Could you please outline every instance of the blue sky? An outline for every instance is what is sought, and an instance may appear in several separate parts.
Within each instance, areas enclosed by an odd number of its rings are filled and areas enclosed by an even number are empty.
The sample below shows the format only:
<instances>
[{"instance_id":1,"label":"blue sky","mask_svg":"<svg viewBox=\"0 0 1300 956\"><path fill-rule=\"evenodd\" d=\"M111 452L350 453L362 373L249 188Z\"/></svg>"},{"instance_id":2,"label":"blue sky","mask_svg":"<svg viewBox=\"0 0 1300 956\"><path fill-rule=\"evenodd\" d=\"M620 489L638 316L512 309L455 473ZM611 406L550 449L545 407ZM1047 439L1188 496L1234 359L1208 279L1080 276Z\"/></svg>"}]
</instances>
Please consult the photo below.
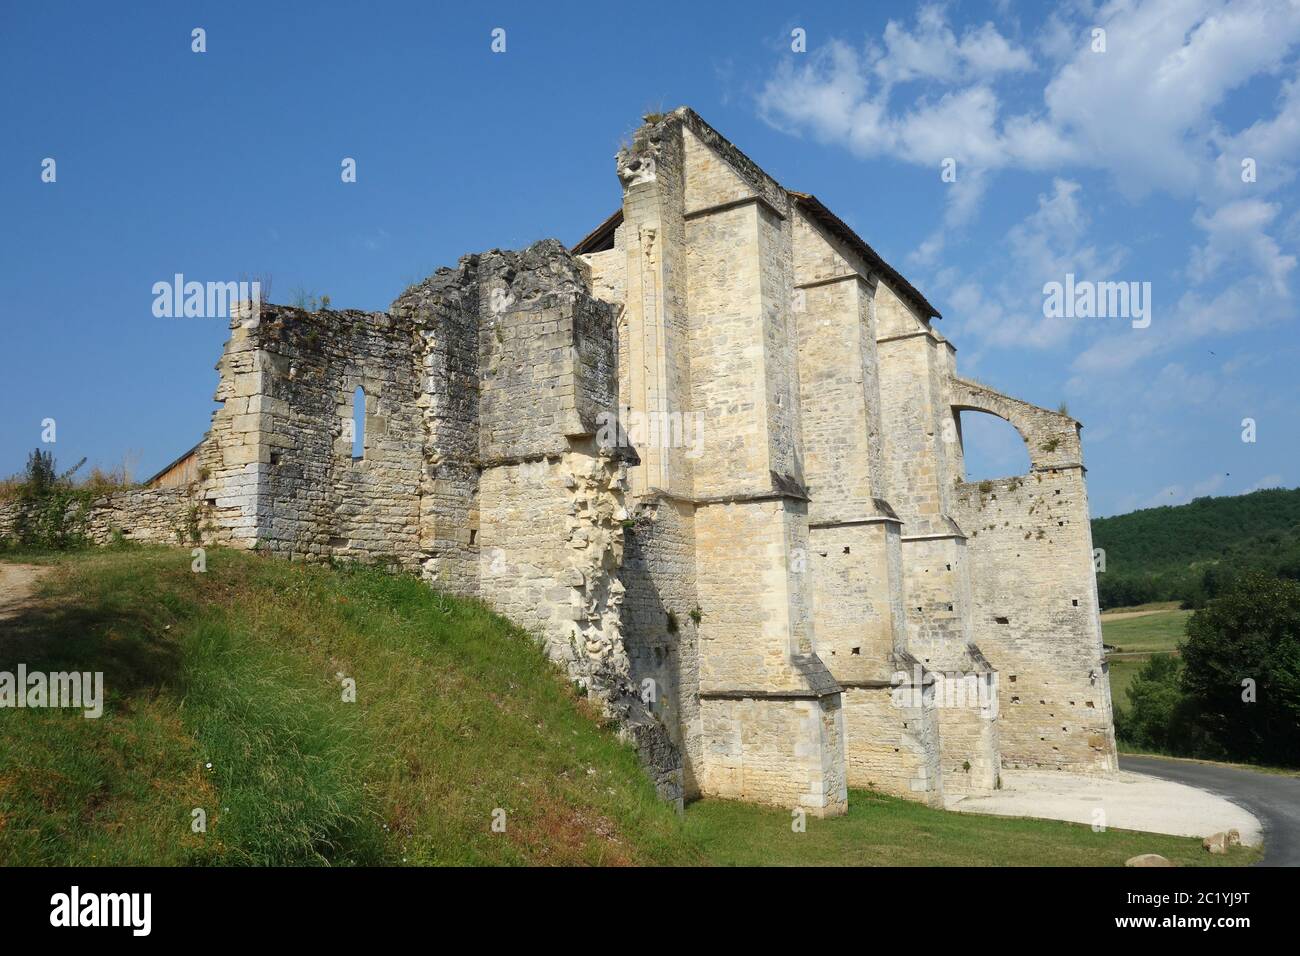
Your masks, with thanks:
<instances>
[{"instance_id":1,"label":"blue sky","mask_svg":"<svg viewBox=\"0 0 1300 956\"><path fill-rule=\"evenodd\" d=\"M6 1L0 9L0 380L0 475L20 470L47 417L57 420L57 459L111 465L128 456L142 478L193 444L208 426L225 321L153 317L151 285L178 272L199 281L271 276L271 301L328 293L334 307L384 309L405 285L469 252L556 236L571 244L619 204L613 155L644 112L689 104L787 186L817 194L937 304L962 372L1052 409L1064 401L1081 421L1094 515L1300 482L1295 270L1300 224L1296 170L1300 147L1300 10L1285 2L1068 3L1054 12L1039 4L656 4L648 9L616 4L242 3L67 4ZM1081 280L1151 283L1152 320L1044 318L1042 286L1069 273ZM965 425L972 478L1022 471L1024 450L1009 426L980 415ZM357 183L340 182L342 158L357 160ZM207 53L191 52L193 28L206 30ZM506 29L506 52L491 52L491 30ZM56 159L57 181L40 181L44 158ZM1257 441L1242 442L1242 419L1255 419ZM1255 182L1242 182L1241 159L1255 160ZM794 29L806 31L806 52L792 51ZM942 178L944 159L956 160L956 181ZM1094 50L1094 28L1105 29L1105 51Z\"/></svg>"}]
</instances>

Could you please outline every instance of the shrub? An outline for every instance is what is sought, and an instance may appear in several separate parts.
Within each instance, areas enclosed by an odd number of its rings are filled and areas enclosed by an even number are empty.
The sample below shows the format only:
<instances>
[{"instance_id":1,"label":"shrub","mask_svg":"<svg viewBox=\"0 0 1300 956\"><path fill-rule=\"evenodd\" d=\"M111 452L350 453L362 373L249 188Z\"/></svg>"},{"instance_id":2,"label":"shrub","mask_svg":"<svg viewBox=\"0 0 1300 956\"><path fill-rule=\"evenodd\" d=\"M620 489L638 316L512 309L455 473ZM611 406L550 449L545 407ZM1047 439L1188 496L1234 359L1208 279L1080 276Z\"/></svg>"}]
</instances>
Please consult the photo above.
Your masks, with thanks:
<instances>
[{"instance_id":1,"label":"shrub","mask_svg":"<svg viewBox=\"0 0 1300 956\"><path fill-rule=\"evenodd\" d=\"M88 511L88 505L94 493L91 489L74 486L72 476L84 463L84 458L63 474L58 473L53 453L36 448L30 455L22 478L10 482L9 498L18 505L14 526L14 537L18 545L25 548L51 549L65 549L83 544Z\"/></svg>"},{"instance_id":2,"label":"shrub","mask_svg":"<svg viewBox=\"0 0 1300 956\"><path fill-rule=\"evenodd\" d=\"M1187 641L1181 648L1185 664L1181 686L1202 727L1226 752L1240 759L1292 765L1300 763L1300 584L1258 572L1246 572L1189 619Z\"/></svg>"},{"instance_id":3,"label":"shrub","mask_svg":"<svg viewBox=\"0 0 1300 956\"><path fill-rule=\"evenodd\" d=\"M1181 657L1162 655L1151 658L1134 678L1127 692L1131 706L1126 713L1116 707L1116 734L1131 746L1180 755L1291 766L1300 765L1300 584L1257 572L1245 572L1188 620L1186 641L1178 647Z\"/></svg>"},{"instance_id":4,"label":"shrub","mask_svg":"<svg viewBox=\"0 0 1300 956\"><path fill-rule=\"evenodd\" d=\"M1209 747L1202 730L1196 727L1194 711L1188 704L1181 687L1182 662L1176 656L1163 654L1151 657L1134 677L1128 689L1130 707L1126 710L1116 707L1116 734L1125 742L1140 749L1172 754L1206 756L1215 748Z\"/></svg>"}]
</instances>

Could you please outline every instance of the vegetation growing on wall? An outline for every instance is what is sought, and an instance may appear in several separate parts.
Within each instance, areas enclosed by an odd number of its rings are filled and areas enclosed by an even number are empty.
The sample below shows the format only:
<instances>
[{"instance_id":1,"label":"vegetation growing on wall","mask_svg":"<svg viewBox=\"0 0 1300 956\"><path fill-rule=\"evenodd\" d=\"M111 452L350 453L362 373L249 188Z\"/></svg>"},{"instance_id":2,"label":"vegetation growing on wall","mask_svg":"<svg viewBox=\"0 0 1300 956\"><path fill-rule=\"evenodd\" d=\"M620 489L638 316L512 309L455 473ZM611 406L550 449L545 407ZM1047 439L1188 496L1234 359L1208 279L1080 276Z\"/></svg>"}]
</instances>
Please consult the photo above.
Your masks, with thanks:
<instances>
[{"instance_id":1,"label":"vegetation growing on wall","mask_svg":"<svg viewBox=\"0 0 1300 956\"><path fill-rule=\"evenodd\" d=\"M53 453L37 448L30 454L23 474L6 483L4 499L16 508L12 533L0 542L28 548L47 548L62 549L82 544L90 492L74 485L71 477L84 463L84 459L64 473L58 473Z\"/></svg>"},{"instance_id":2,"label":"vegetation growing on wall","mask_svg":"<svg viewBox=\"0 0 1300 956\"><path fill-rule=\"evenodd\" d=\"M0 531L0 548L11 547L64 550L84 544L90 505L97 497L131 486L126 463L111 469L92 468L80 481L74 478L86 462L84 458L70 469L59 473L53 453L37 448L30 454L23 473L0 482L0 506L12 510L13 518L8 534Z\"/></svg>"}]
</instances>

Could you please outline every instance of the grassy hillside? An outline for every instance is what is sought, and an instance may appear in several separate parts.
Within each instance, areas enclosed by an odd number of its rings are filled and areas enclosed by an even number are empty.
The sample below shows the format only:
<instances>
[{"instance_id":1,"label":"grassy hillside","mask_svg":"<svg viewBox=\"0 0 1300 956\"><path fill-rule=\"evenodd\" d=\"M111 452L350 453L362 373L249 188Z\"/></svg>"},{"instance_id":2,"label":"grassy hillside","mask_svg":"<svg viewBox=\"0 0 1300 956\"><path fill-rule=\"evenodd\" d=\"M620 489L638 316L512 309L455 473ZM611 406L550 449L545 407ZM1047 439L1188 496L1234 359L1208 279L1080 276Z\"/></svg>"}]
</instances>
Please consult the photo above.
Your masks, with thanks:
<instances>
[{"instance_id":1,"label":"grassy hillside","mask_svg":"<svg viewBox=\"0 0 1300 956\"><path fill-rule=\"evenodd\" d=\"M17 633L0 641L0 668L104 670L108 712L97 721L72 711L0 711L0 859L10 862L83 863L683 863L698 860L673 814L657 800L633 753L602 729L523 633L476 604L441 599L415 579L372 571L347 573L209 550L207 574L192 573L188 550L132 549L81 555L61 561L46 610L22 619ZM356 703L343 703L339 673L356 680ZM207 810L208 833L191 833L192 808ZM492 813L505 809L505 833L491 831Z\"/></svg>"},{"instance_id":2,"label":"grassy hillside","mask_svg":"<svg viewBox=\"0 0 1300 956\"><path fill-rule=\"evenodd\" d=\"M1097 579L1103 608L1137 605L1152 601L1180 601L1196 607L1219 592L1230 576L1246 568L1259 568L1286 578L1300 579L1300 489L1270 489L1234 497L1200 498L1182 506L1165 506L1092 521L1093 545L1106 551L1106 569Z\"/></svg>"},{"instance_id":3,"label":"grassy hillside","mask_svg":"<svg viewBox=\"0 0 1300 956\"><path fill-rule=\"evenodd\" d=\"M1250 863L1255 851L1239 848L1226 858L1208 857L1195 840L1047 822L951 814L872 793L853 791L848 817L808 822L807 833L792 833L790 811L717 801L700 801L681 818L657 800L632 751L579 700L526 634L475 603L444 598L415 580L374 570L332 570L210 549L207 573L192 573L187 550L134 547L38 559L55 565L35 606L0 626L0 670L103 670L108 706L97 721L68 710L0 710L0 862L10 864L669 864L1118 865L1136 853L1157 852L1184 864ZM356 681L356 703L342 701L340 674ZM207 813L207 832L192 832L195 808ZM496 809L505 810L505 832L492 831Z\"/></svg>"}]
</instances>

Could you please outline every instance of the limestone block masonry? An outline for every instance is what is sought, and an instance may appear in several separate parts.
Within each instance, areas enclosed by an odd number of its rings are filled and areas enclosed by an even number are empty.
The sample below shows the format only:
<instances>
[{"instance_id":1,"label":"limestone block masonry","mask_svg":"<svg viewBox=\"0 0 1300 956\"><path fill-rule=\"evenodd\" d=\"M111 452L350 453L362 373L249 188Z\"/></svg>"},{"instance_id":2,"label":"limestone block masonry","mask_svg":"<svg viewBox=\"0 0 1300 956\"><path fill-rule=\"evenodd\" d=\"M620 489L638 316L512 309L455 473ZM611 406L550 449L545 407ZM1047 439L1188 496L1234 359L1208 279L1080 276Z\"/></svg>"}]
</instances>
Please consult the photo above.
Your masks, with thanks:
<instances>
[{"instance_id":1,"label":"limestone block masonry","mask_svg":"<svg viewBox=\"0 0 1300 956\"><path fill-rule=\"evenodd\" d=\"M689 108L650 118L615 159L622 205L571 251L552 239L520 251L473 254L408 289L384 313L247 306L231 320L211 427L198 452L198 478L189 488L134 491L95 504L88 521L98 541L121 529L157 541L200 526L202 539L302 560L348 559L399 566L450 593L481 598L533 633L549 658L623 729L667 801L706 795L762 802L826 816L846 812L849 788L872 788L941 807L944 794L996 789L1002 766L1113 771L1115 746L1093 567L1079 423L958 376L954 348L935 328L936 309L814 196L785 189ZM960 415L968 410L1006 418L1028 443L1031 473L977 484L964 481Z\"/></svg>"}]
</instances>

